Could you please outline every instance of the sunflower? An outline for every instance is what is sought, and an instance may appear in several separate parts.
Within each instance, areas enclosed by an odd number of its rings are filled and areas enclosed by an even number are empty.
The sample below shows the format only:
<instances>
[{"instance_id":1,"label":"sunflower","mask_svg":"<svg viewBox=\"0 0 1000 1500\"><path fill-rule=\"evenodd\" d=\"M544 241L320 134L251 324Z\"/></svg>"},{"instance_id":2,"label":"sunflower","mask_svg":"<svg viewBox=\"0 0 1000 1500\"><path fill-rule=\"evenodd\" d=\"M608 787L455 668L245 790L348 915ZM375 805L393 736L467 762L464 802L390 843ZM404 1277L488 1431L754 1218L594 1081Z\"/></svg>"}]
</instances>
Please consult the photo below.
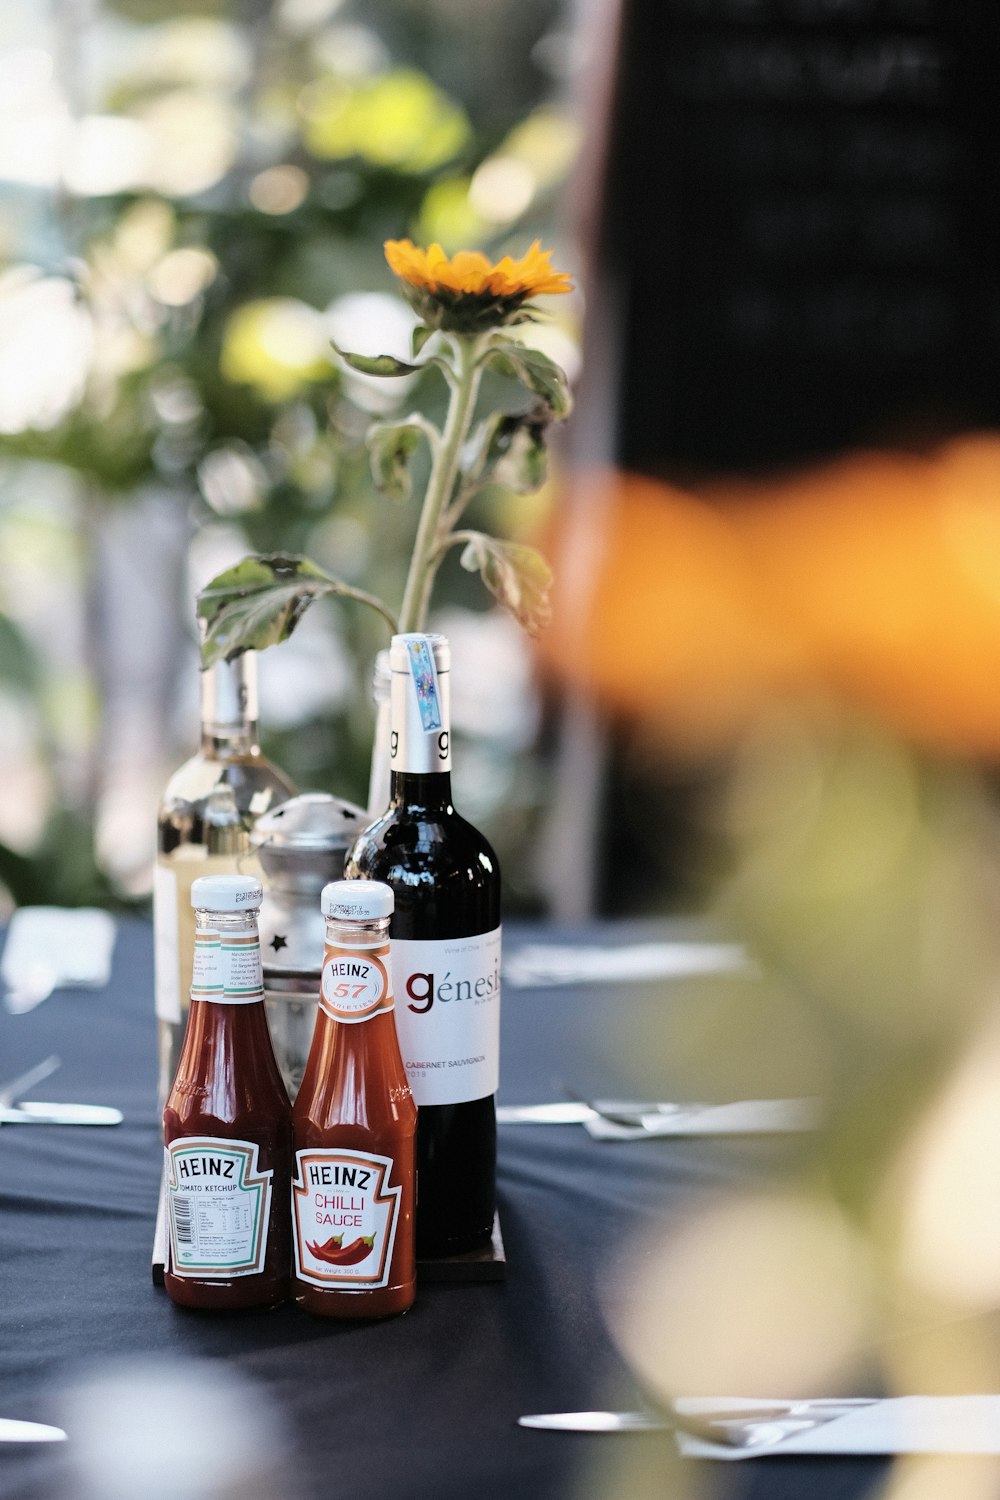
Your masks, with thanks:
<instances>
[{"instance_id":1,"label":"sunflower","mask_svg":"<svg viewBox=\"0 0 1000 1500\"><path fill-rule=\"evenodd\" d=\"M506 256L494 264L480 251L460 251L450 258L436 242L425 251L407 239L385 241L384 251L390 268L400 280L409 302L428 326L456 332L473 333L511 321L533 295L567 293L573 288L569 274L553 270L550 260L552 251L543 251L537 239L519 261Z\"/></svg>"}]
</instances>

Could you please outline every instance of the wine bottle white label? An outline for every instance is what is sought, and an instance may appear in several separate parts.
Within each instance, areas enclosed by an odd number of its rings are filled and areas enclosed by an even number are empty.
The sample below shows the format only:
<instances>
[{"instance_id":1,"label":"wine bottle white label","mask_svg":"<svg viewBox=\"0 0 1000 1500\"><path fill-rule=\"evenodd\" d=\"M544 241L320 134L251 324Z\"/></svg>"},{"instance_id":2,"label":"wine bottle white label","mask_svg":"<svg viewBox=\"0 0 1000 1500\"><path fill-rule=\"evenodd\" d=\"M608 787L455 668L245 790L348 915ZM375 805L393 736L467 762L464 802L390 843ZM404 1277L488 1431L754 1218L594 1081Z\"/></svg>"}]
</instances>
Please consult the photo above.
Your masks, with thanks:
<instances>
[{"instance_id":1,"label":"wine bottle white label","mask_svg":"<svg viewBox=\"0 0 1000 1500\"><path fill-rule=\"evenodd\" d=\"M499 1034L501 927L488 933L443 940L393 940L391 945L397 1033L410 1087L417 1105L452 1104L481 1098L496 1091L499 1079Z\"/></svg>"},{"instance_id":2,"label":"wine bottle white label","mask_svg":"<svg viewBox=\"0 0 1000 1500\"><path fill-rule=\"evenodd\" d=\"M296 1151L292 1193L295 1275L313 1286L340 1291L364 1291L388 1285L402 1189L398 1183L390 1185L394 1166L392 1157L342 1149L319 1148Z\"/></svg>"},{"instance_id":3,"label":"wine bottle white label","mask_svg":"<svg viewBox=\"0 0 1000 1500\"><path fill-rule=\"evenodd\" d=\"M320 989L320 1007L333 1020L350 1023L359 1023L394 1008L389 949L387 944L372 948L326 947Z\"/></svg>"},{"instance_id":4,"label":"wine bottle white label","mask_svg":"<svg viewBox=\"0 0 1000 1500\"><path fill-rule=\"evenodd\" d=\"M260 1273L264 1266L271 1198L272 1171L258 1171L258 1147L255 1142L209 1137L178 1138L166 1148L166 1181L171 1271L179 1277L226 1279Z\"/></svg>"},{"instance_id":5,"label":"wine bottle white label","mask_svg":"<svg viewBox=\"0 0 1000 1500\"><path fill-rule=\"evenodd\" d=\"M248 1004L263 1001L264 993L259 938L256 932L236 933L209 931L199 931L195 938L191 999L229 1004Z\"/></svg>"}]
</instances>

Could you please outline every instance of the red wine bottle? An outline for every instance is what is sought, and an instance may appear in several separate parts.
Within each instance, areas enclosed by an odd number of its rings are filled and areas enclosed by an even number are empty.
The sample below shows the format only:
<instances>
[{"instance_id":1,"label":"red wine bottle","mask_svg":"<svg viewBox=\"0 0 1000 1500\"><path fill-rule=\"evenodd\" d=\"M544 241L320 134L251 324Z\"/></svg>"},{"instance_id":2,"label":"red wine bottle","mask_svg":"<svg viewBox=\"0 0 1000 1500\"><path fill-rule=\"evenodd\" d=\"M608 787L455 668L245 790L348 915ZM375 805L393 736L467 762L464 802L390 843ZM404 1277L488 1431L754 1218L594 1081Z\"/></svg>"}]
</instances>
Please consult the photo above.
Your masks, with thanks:
<instances>
[{"instance_id":1,"label":"red wine bottle","mask_svg":"<svg viewBox=\"0 0 1000 1500\"><path fill-rule=\"evenodd\" d=\"M484 836L456 812L452 802L449 714L450 647L442 636L410 634L393 637L390 653L391 674L390 801L389 809L360 835L347 857L346 876L383 881L395 892L395 908L390 928L398 1037L409 1083L418 1107L416 1244L418 1258L439 1258L472 1249L490 1240L495 1212L496 1134L494 1096L498 1083L500 972L500 876L497 858Z\"/></svg>"}]
</instances>

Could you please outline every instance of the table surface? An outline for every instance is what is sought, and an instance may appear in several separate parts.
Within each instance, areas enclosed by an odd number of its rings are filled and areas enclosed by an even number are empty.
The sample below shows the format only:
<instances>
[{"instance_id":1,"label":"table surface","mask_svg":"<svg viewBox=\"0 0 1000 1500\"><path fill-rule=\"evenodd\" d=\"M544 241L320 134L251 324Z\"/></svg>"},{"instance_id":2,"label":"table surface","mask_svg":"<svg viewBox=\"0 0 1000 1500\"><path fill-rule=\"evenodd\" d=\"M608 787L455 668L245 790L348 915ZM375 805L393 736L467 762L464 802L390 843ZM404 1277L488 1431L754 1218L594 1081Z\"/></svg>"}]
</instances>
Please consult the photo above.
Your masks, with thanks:
<instances>
[{"instance_id":1,"label":"table surface","mask_svg":"<svg viewBox=\"0 0 1000 1500\"><path fill-rule=\"evenodd\" d=\"M579 1127L500 1126L499 1193L508 1272L502 1284L425 1285L407 1316L373 1325L326 1324L289 1305L271 1312L217 1317L181 1312L150 1281L150 1256L162 1154L156 1103L151 929L139 920L120 923L111 984L101 993L58 993L26 1016L0 1015L0 1077L9 1077L55 1051L63 1066L31 1096L117 1105L126 1117L117 1129L4 1126L0 1131L0 1415L60 1422L66 1386L94 1366L137 1354L225 1362L262 1391L294 1457L282 1477L282 1500L325 1500L334 1494L373 1500L394 1494L419 1500L524 1500L619 1494L611 1474L619 1457L631 1470L629 1500L665 1500L677 1460L670 1435L607 1437L533 1432L515 1426L520 1413L642 1405L643 1398L603 1322L600 1293L631 1235L677 1211L700 1192L765 1171L775 1144L759 1140L660 1140L602 1146ZM566 1083L587 1095L635 1094L608 1046L609 1031L626 1013L631 1028L670 1002L669 986L635 983L504 990L500 1100L515 1103L557 1098ZM885 1460L762 1458L738 1467L711 1465L724 1494L755 1500L856 1500L885 1480ZM0 1497L9 1500L77 1500L63 1446L0 1446ZM649 930L618 924L574 933L529 927L504 934L508 952L528 939L625 941Z\"/></svg>"}]
</instances>

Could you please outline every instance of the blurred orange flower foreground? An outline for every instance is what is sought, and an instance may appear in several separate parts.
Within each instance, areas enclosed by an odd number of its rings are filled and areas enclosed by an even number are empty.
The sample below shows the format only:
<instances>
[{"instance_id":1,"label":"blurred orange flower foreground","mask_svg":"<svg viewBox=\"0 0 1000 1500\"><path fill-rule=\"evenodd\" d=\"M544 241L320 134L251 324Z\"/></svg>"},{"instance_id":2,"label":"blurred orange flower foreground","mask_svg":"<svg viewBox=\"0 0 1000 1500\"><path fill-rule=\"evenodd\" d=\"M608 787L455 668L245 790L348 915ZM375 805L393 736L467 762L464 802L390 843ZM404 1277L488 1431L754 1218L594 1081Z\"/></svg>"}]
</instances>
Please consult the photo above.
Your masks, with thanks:
<instances>
[{"instance_id":1,"label":"blurred orange flower foreground","mask_svg":"<svg viewBox=\"0 0 1000 1500\"><path fill-rule=\"evenodd\" d=\"M911 739L945 751L986 757L1000 753L1000 436L963 436L925 455L861 452L771 483L731 482L687 493L651 479L608 472L573 477L564 510L562 545L557 544L555 624L542 646L551 667L595 691L611 709L654 725L696 753L724 748L758 710L775 700L831 699L874 714Z\"/></svg>"},{"instance_id":2,"label":"blurred orange flower foreground","mask_svg":"<svg viewBox=\"0 0 1000 1500\"><path fill-rule=\"evenodd\" d=\"M507 255L494 265L483 252L461 250L449 259L440 244L434 243L425 251L407 239L385 241L384 249L388 265L401 282L412 305L429 326L468 332L508 321L534 295L566 293L573 289L569 274L553 270L550 251L543 251L537 239L518 261Z\"/></svg>"}]
</instances>

